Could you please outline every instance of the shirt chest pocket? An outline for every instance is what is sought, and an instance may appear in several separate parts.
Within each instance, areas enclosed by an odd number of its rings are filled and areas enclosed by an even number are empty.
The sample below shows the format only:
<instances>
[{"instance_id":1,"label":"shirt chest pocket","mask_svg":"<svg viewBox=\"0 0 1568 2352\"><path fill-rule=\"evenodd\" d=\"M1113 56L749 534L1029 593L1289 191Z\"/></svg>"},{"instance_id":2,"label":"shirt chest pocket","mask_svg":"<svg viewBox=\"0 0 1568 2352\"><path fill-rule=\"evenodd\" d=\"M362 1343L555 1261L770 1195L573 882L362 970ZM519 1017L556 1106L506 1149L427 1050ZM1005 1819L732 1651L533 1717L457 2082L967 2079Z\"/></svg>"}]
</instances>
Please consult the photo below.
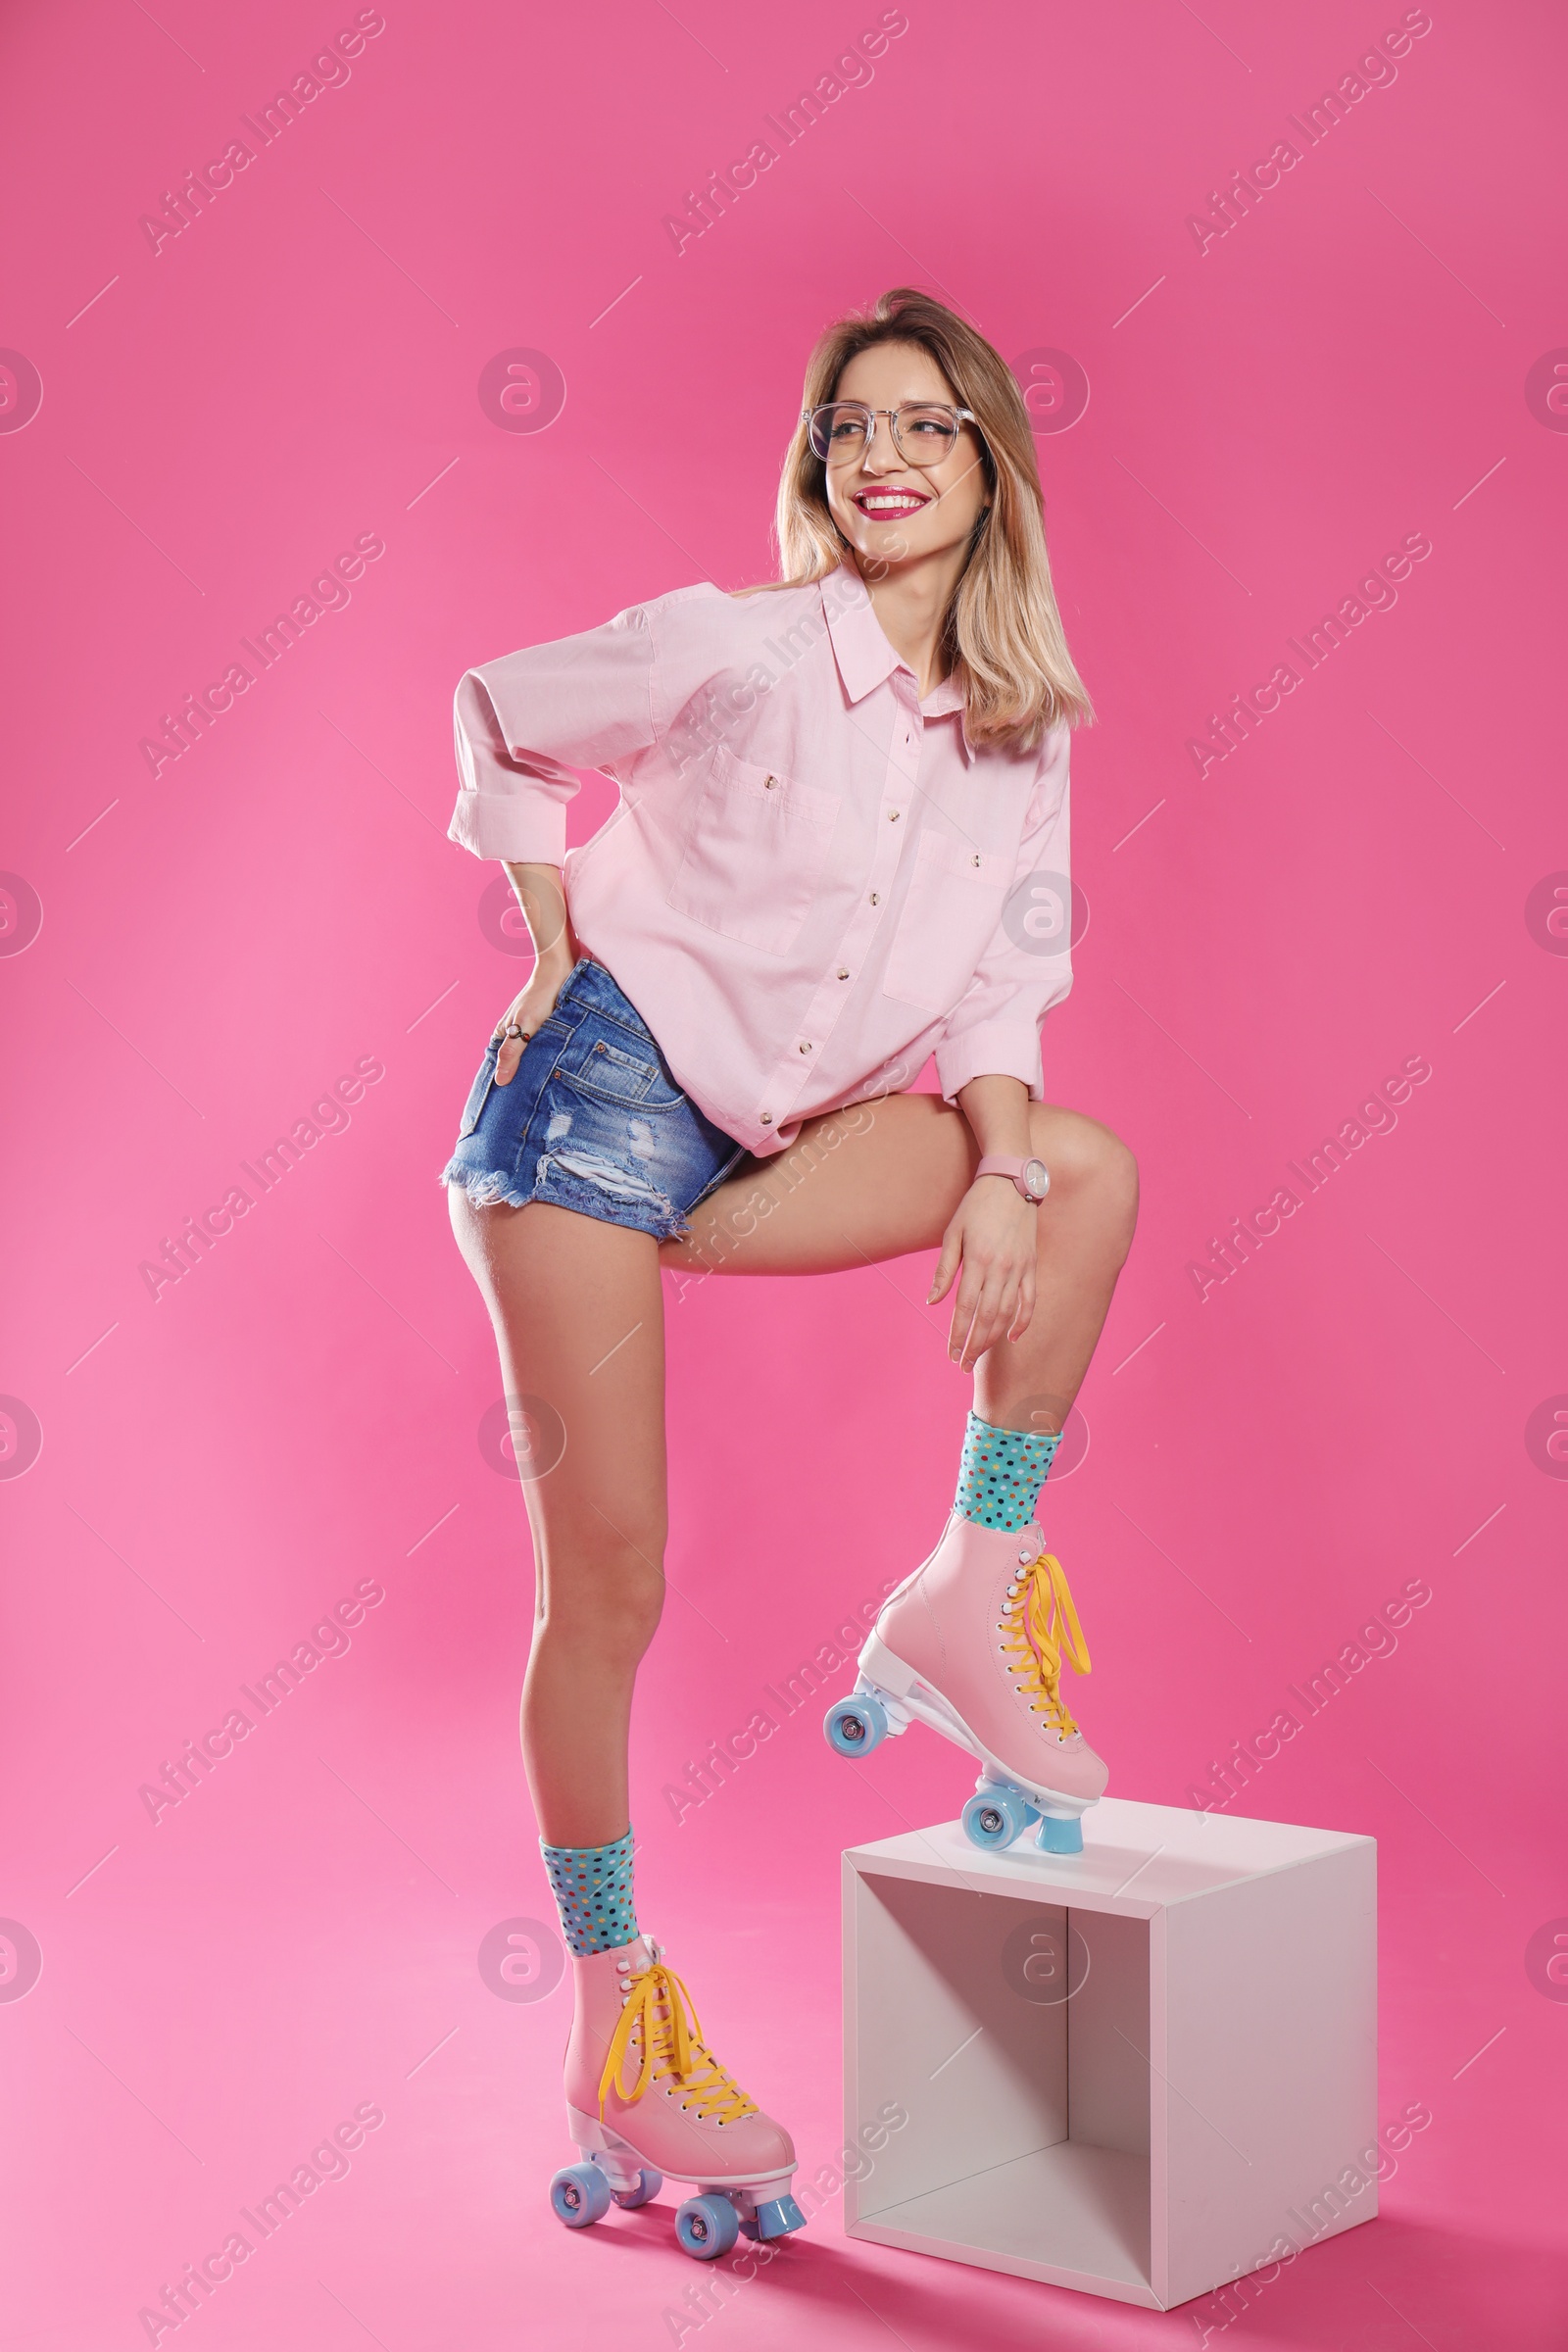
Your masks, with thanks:
<instances>
[{"instance_id":1,"label":"shirt chest pocket","mask_svg":"<svg viewBox=\"0 0 1568 2352\"><path fill-rule=\"evenodd\" d=\"M883 984L883 994L930 1012L949 1013L967 990L994 933L1012 870L1012 860L1004 854L983 850L962 837L928 828L920 835L908 890L890 948Z\"/></svg>"},{"instance_id":2,"label":"shirt chest pocket","mask_svg":"<svg viewBox=\"0 0 1568 2352\"><path fill-rule=\"evenodd\" d=\"M806 784L740 758L721 745L691 815L682 858L666 900L672 907L710 929L773 955L784 955L793 944L816 899L839 808L839 794Z\"/></svg>"}]
</instances>

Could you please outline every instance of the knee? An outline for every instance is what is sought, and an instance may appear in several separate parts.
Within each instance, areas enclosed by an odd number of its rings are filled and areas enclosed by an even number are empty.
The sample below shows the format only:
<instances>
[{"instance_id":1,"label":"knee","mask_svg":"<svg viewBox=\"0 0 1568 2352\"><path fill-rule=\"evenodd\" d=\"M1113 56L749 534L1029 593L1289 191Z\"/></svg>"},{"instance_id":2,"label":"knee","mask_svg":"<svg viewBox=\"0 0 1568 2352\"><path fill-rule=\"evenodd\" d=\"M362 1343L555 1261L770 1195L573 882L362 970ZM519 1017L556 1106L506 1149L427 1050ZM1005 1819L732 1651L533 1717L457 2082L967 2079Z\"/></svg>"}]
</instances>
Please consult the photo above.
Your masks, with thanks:
<instances>
[{"instance_id":1,"label":"knee","mask_svg":"<svg viewBox=\"0 0 1568 2352\"><path fill-rule=\"evenodd\" d=\"M1064 1120L1059 1113L1047 1115L1042 1105L1031 1105L1031 1136L1051 1171L1053 1197L1060 1201L1075 1200L1090 1208L1126 1247L1130 1245L1139 1204L1139 1170L1135 1153L1114 1132L1098 1121L1076 1114Z\"/></svg>"},{"instance_id":2,"label":"knee","mask_svg":"<svg viewBox=\"0 0 1568 2352\"><path fill-rule=\"evenodd\" d=\"M664 1527L642 1519L626 1530L603 1524L580 1531L577 1541L550 1546L545 1617L554 1629L590 1643L609 1666L634 1665L648 1647L660 1623L664 1592L663 1558Z\"/></svg>"},{"instance_id":3,"label":"knee","mask_svg":"<svg viewBox=\"0 0 1568 2352\"><path fill-rule=\"evenodd\" d=\"M1136 1224L1140 1196L1139 1162L1132 1150L1108 1129L1101 1130L1103 1140L1099 1172L1095 1180L1097 1188L1129 1245Z\"/></svg>"}]
</instances>

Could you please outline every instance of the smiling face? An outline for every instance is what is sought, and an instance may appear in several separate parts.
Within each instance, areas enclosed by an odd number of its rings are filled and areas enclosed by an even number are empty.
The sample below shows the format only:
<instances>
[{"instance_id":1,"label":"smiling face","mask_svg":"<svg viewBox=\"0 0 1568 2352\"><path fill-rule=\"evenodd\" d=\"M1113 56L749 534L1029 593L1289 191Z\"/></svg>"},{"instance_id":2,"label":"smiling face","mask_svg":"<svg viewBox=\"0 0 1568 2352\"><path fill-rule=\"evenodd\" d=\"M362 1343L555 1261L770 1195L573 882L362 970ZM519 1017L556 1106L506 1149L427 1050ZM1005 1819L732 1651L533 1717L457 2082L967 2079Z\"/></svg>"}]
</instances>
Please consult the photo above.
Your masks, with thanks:
<instances>
[{"instance_id":1,"label":"smiling face","mask_svg":"<svg viewBox=\"0 0 1568 2352\"><path fill-rule=\"evenodd\" d=\"M865 570L879 575L967 548L979 514L990 497L979 439L973 425L963 425L949 457L927 468L902 453L893 439L888 416L877 416L873 441L849 462L826 466L826 493L832 516ZM836 401L858 401L874 410L894 410L911 403L934 402L961 405L936 361L922 347L886 342L859 353L844 369L832 396Z\"/></svg>"}]
</instances>

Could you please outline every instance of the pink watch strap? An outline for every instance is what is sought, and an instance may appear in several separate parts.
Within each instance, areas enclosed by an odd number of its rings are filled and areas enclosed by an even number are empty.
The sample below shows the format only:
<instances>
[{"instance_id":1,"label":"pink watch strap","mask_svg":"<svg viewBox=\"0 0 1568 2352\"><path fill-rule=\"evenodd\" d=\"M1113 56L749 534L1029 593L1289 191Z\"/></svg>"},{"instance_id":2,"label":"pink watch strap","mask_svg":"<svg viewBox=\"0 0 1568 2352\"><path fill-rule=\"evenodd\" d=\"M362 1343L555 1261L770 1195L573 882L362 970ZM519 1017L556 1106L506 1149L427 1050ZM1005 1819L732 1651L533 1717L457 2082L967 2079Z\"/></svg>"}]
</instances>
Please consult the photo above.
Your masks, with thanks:
<instances>
[{"instance_id":1,"label":"pink watch strap","mask_svg":"<svg viewBox=\"0 0 1568 2352\"><path fill-rule=\"evenodd\" d=\"M1007 1178L1025 1199L1034 1201L1039 1197L1027 1187L1024 1181L1024 1169L1032 1163L1030 1159L995 1154L982 1155L976 1172L977 1176L996 1175Z\"/></svg>"}]
</instances>

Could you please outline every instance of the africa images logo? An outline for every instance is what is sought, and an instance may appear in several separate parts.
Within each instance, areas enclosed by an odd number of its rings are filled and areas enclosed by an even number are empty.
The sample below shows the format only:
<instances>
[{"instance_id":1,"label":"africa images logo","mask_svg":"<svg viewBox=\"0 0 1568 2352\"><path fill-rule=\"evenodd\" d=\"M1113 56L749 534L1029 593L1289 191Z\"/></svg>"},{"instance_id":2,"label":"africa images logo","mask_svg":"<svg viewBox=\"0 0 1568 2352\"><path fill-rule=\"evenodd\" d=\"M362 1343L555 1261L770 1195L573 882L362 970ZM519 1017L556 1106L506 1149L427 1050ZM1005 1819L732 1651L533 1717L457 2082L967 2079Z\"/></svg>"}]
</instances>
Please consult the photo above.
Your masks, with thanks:
<instances>
[{"instance_id":1,"label":"africa images logo","mask_svg":"<svg viewBox=\"0 0 1568 2352\"><path fill-rule=\"evenodd\" d=\"M42 382L37 370L24 355L11 349L0 349L0 433L16 432L26 426L37 413L43 398Z\"/></svg>"},{"instance_id":2,"label":"africa images logo","mask_svg":"<svg viewBox=\"0 0 1568 2352\"><path fill-rule=\"evenodd\" d=\"M510 347L495 354L486 364L478 378L477 393L480 407L491 422L509 433L536 433L553 423L565 404L566 382L558 365L544 352L528 347Z\"/></svg>"}]
</instances>

